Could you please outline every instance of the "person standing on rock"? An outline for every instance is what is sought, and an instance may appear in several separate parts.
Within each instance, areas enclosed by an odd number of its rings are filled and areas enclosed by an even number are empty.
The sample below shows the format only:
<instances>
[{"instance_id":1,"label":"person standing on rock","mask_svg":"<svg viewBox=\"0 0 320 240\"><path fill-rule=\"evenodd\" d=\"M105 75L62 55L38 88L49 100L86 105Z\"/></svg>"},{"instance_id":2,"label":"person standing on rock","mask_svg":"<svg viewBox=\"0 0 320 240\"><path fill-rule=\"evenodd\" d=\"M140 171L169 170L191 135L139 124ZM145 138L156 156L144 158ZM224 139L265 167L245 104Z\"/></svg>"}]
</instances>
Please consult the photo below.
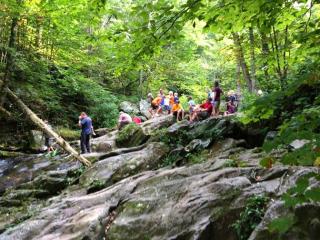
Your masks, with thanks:
<instances>
[{"instance_id":1,"label":"person standing on rock","mask_svg":"<svg viewBox=\"0 0 320 240\"><path fill-rule=\"evenodd\" d=\"M79 128L80 126L82 130L81 133L80 143L81 149L81 154L89 153L91 152L90 143L91 134L93 134L93 130L92 119L84 112L82 112L79 117Z\"/></svg>"},{"instance_id":2,"label":"person standing on rock","mask_svg":"<svg viewBox=\"0 0 320 240\"><path fill-rule=\"evenodd\" d=\"M214 85L214 88L212 92L214 92L214 106L215 108L213 112L212 110L212 115L214 115L218 116L220 111L220 108L221 96L223 93L222 89L219 86L219 82L216 81Z\"/></svg>"}]
</instances>

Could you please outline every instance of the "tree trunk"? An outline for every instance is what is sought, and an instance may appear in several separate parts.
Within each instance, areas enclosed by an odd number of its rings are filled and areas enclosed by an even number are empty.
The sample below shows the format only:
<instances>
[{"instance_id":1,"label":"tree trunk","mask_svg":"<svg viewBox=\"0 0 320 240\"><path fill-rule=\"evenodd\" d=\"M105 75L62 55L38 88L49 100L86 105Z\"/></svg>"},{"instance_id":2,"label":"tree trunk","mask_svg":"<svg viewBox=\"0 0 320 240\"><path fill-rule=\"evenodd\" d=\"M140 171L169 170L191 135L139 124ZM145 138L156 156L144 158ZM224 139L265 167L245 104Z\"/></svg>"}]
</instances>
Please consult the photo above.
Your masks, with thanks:
<instances>
[{"instance_id":1,"label":"tree trunk","mask_svg":"<svg viewBox=\"0 0 320 240\"><path fill-rule=\"evenodd\" d=\"M236 71L236 78L237 92L240 96L241 94L241 67L239 62L237 62Z\"/></svg>"},{"instance_id":2,"label":"tree trunk","mask_svg":"<svg viewBox=\"0 0 320 240\"><path fill-rule=\"evenodd\" d=\"M0 113L4 115L5 117L10 118L11 117L11 113L4 108L0 106Z\"/></svg>"},{"instance_id":3,"label":"tree trunk","mask_svg":"<svg viewBox=\"0 0 320 240\"><path fill-rule=\"evenodd\" d=\"M265 33L262 32L260 33L261 37L261 46L262 50L263 66L262 66L264 73L266 79L269 80L270 78L269 73L268 56L269 58L270 49L269 51L268 41L267 37Z\"/></svg>"},{"instance_id":4,"label":"tree trunk","mask_svg":"<svg viewBox=\"0 0 320 240\"><path fill-rule=\"evenodd\" d=\"M67 142L60 136L46 125L31 109L27 106L8 88L6 88L6 91L8 95L13 101L28 117L31 121L45 133L50 136L54 138L59 145L67 152L71 154L74 158L78 160L82 163L87 166L91 165L90 161L89 161L78 153L75 149L72 148L68 142Z\"/></svg>"},{"instance_id":5,"label":"tree trunk","mask_svg":"<svg viewBox=\"0 0 320 240\"><path fill-rule=\"evenodd\" d=\"M256 70L255 53L255 49L254 51L255 46L254 37L253 28L251 27L249 28L249 32L250 50L250 65L251 75L252 89L253 93L256 89Z\"/></svg>"},{"instance_id":6,"label":"tree trunk","mask_svg":"<svg viewBox=\"0 0 320 240\"><path fill-rule=\"evenodd\" d=\"M281 89L284 89L284 78L283 73L281 68L280 57L279 45L278 44L277 34L274 26L272 26L273 34L274 47L276 55L277 67L276 67L279 78L280 85Z\"/></svg>"},{"instance_id":7,"label":"tree trunk","mask_svg":"<svg viewBox=\"0 0 320 240\"><path fill-rule=\"evenodd\" d=\"M16 33L16 29L18 21L18 17L16 16L14 16L11 21L10 34L8 46L7 57L7 61L3 81L0 82L0 92L1 96L0 101L0 106L2 107L6 99L6 93L5 89L7 88L9 84L9 80L11 75L11 73L13 70L13 58L12 53L14 46L15 48Z\"/></svg>"},{"instance_id":8,"label":"tree trunk","mask_svg":"<svg viewBox=\"0 0 320 240\"><path fill-rule=\"evenodd\" d=\"M252 81L250 75L247 65L245 61L244 55L240 39L238 33L233 33L233 38L236 49L236 56L242 70L243 76L246 82L247 82L248 89L252 94L253 90Z\"/></svg>"}]
</instances>

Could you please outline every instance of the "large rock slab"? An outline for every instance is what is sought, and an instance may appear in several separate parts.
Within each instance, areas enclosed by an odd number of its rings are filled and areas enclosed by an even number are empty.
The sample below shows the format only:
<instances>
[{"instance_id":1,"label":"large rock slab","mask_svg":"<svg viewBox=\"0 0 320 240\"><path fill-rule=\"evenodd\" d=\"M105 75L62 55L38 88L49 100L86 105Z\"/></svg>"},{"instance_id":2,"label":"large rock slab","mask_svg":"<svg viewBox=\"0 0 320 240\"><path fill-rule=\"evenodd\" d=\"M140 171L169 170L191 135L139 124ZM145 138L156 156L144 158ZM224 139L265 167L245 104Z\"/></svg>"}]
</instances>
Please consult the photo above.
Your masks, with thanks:
<instances>
[{"instance_id":1,"label":"large rock slab","mask_svg":"<svg viewBox=\"0 0 320 240\"><path fill-rule=\"evenodd\" d=\"M141 150L127 153L107 158L96 163L83 174L80 179L80 183L88 188L94 182L98 181L106 185L110 185L113 183L132 175L148 170L156 168L160 164L160 160L164 155L168 153L169 149L164 143L151 143Z\"/></svg>"},{"instance_id":2,"label":"large rock slab","mask_svg":"<svg viewBox=\"0 0 320 240\"><path fill-rule=\"evenodd\" d=\"M63 194L51 200L48 206L43 208L38 214L18 225L5 231L0 237L3 240L15 239L20 240L32 239L47 240L59 239L63 240L80 239L107 239L112 240L133 239L197 239L201 240L218 239L237 239L234 231L228 227L238 219L240 213L244 208L249 196L266 195L275 198L280 191L294 185L296 179L304 173L292 169L284 168L280 169L276 168L271 170L255 168L227 168L216 171L208 167L208 162L191 166L172 169L145 172L125 179L105 189L88 195L83 191ZM253 171L261 176L261 180L257 183L252 176Z\"/></svg>"}]
</instances>

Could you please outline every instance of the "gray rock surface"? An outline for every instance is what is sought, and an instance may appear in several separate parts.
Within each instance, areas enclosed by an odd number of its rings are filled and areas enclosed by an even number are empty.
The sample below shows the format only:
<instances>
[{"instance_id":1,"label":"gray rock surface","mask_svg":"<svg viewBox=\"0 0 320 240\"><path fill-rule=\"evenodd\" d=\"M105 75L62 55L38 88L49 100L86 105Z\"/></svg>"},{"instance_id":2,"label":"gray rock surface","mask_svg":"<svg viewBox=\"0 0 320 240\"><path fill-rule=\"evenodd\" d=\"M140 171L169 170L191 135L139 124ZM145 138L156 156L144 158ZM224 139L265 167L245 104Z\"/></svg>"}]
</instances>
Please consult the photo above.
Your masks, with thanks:
<instances>
[{"instance_id":1,"label":"gray rock surface","mask_svg":"<svg viewBox=\"0 0 320 240\"><path fill-rule=\"evenodd\" d=\"M96 163L91 167L82 175L80 179L80 183L90 189L90 184L95 181L98 181L107 186L127 177L137 174L137 173L153 169L157 167L161 158L169 151L168 147L163 143L151 143L141 150L127 153L107 158Z\"/></svg>"},{"instance_id":2,"label":"gray rock surface","mask_svg":"<svg viewBox=\"0 0 320 240\"><path fill-rule=\"evenodd\" d=\"M100 151L95 157L97 161L89 168L85 170L77 165L52 165L43 159L34 161L29 167L26 163L17 166L23 173L23 167L42 169L30 179L23 179L11 189L4 192L0 199L0 240L27 240L31 239L48 240L67 240L82 239L91 240L102 239L115 240L142 239L209 240L216 239L237 240L236 232L230 227L237 220L244 209L248 198L261 195L269 197L266 213L258 227L252 233L249 239L277 239L280 235L269 232L268 227L272 219L291 214L297 219L296 225L282 238L286 240L293 239L308 239L315 240L318 235L319 211L319 205L312 203L291 209L284 208L281 195L294 186L300 177L319 170L312 167L287 167L276 165L269 169L261 168L258 163L267 155L259 148L247 149L248 145L246 141L227 138L220 140L221 137L230 136L236 128L231 118L219 119L211 118L202 122L191 124L184 122L173 124L172 116L164 116L150 120L140 125L144 135L148 136L158 129L169 127L167 137L185 140L185 144L172 145L153 141L131 148L117 148L116 143L117 130L92 140L93 148ZM208 160L201 163L174 168L169 167L159 168L169 153L179 155L187 150L187 145L191 151L200 151L204 148ZM294 235L298 229L303 229L302 235ZM19 172L12 171L12 177L19 177ZM318 181L314 180L313 187L318 187ZM275 159L282 154L274 155Z\"/></svg>"},{"instance_id":3,"label":"gray rock surface","mask_svg":"<svg viewBox=\"0 0 320 240\"><path fill-rule=\"evenodd\" d=\"M151 105L147 100L141 99L139 103L139 107L140 113L148 119L150 119L152 117L150 112L149 111L151 107Z\"/></svg>"},{"instance_id":4,"label":"gray rock surface","mask_svg":"<svg viewBox=\"0 0 320 240\"><path fill-rule=\"evenodd\" d=\"M119 107L121 111L125 112L126 113L136 115L140 112L138 106L136 104L126 101L122 102L121 102Z\"/></svg>"}]
</instances>

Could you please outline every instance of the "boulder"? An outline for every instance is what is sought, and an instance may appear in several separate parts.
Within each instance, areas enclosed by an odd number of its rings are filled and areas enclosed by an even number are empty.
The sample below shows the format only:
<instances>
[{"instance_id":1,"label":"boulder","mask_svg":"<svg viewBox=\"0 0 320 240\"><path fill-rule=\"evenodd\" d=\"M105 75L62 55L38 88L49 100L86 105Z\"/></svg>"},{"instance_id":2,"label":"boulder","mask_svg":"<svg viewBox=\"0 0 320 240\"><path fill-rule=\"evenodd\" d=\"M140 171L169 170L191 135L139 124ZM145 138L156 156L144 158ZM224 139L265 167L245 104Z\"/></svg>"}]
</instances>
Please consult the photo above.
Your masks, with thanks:
<instances>
[{"instance_id":1,"label":"boulder","mask_svg":"<svg viewBox=\"0 0 320 240\"><path fill-rule=\"evenodd\" d=\"M174 123L174 119L172 115L162 115L162 116L154 118L142 123L141 126L145 135L150 135L157 130L162 128L166 128L173 124Z\"/></svg>"},{"instance_id":2,"label":"boulder","mask_svg":"<svg viewBox=\"0 0 320 240\"><path fill-rule=\"evenodd\" d=\"M118 132L115 140L116 142L117 147L132 147L137 146L145 142L148 138L148 137L144 132L141 126L133 123L126 126Z\"/></svg>"},{"instance_id":3,"label":"boulder","mask_svg":"<svg viewBox=\"0 0 320 240\"><path fill-rule=\"evenodd\" d=\"M136 115L140 112L138 106L136 104L126 101L122 102L121 102L119 107L121 111L122 111L129 114Z\"/></svg>"},{"instance_id":4,"label":"boulder","mask_svg":"<svg viewBox=\"0 0 320 240\"><path fill-rule=\"evenodd\" d=\"M31 145L33 149L38 150L44 147L45 141L43 134L43 132L38 130L31 130L31 135L30 140L32 144Z\"/></svg>"},{"instance_id":5,"label":"boulder","mask_svg":"<svg viewBox=\"0 0 320 240\"><path fill-rule=\"evenodd\" d=\"M116 146L116 142L115 142L118 132L118 130L114 130L114 131L109 132L105 135L95 138L91 140L91 146L93 151L102 152L108 152L113 150Z\"/></svg>"},{"instance_id":6,"label":"boulder","mask_svg":"<svg viewBox=\"0 0 320 240\"><path fill-rule=\"evenodd\" d=\"M150 119L152 116L150 112L149 111L151 107L151 105L147 100L141 99L139 103L139 107L140 113L148 119Z\"/></svg>"}]
</instances>

